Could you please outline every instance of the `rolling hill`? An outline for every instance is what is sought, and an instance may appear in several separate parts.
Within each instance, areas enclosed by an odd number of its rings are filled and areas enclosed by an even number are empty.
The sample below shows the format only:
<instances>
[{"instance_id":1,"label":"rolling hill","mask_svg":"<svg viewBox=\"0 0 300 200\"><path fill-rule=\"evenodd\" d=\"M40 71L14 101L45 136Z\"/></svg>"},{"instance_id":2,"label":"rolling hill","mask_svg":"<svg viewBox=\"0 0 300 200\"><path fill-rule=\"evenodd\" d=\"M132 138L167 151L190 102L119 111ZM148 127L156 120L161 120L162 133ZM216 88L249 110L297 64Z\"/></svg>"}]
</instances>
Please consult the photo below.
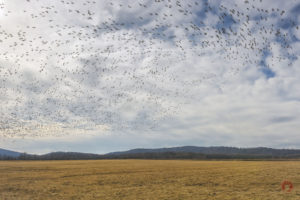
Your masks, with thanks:
<instances>
[{"instance_id":1,"label":"rolling hill","mask_svg":"<svg viewBox=\"0 0 300 200\"><path fill-rule=\"evenodd\" d=\"M53 152L46 154L41 155L27 154L20 153L3 149L0 149L0 158L3 159L10 159L8 158L23 160L78 160L101 159L198 159L202 160L211 159L300 159L300 149L276 149L263 147L249 148L226 147L222 146L210 147L184 146L181 147L162 148L150 149L144 149L142 148L125 151L113 152L105 154L79 153L81 152Z\"/></svg>"},{"instance_id":2,"label":"rolling hill","mask_svg":"<svg viewBox=\"0 0 300 200\"><path fill-rule=\"evenodd\" d=\"M122 155L127 154L148 153L153 153L174 152L196 153L207 154L213 154L234 155L260 155L279 156L296 155L300 155L300 150L298 149L276 149L263 147L249 148L223 147L225 146L207 147L187 146L184 146L180 147L163 148L149 149L134 149L126 151L114 152L107 154L108 155Z\"/></svg>"},{"instance_id":3,"label":"rolling hill","mask_svg":"<svg viewBox=\"0 0 300 200\"><path fill-rule=\"evenodd\" d=\"M5 156L10 157L17 157L21 154L18 152L12 151L4 149L1 149L0 147L0 157L7 157Z\"/></svg>"}]
</instances>

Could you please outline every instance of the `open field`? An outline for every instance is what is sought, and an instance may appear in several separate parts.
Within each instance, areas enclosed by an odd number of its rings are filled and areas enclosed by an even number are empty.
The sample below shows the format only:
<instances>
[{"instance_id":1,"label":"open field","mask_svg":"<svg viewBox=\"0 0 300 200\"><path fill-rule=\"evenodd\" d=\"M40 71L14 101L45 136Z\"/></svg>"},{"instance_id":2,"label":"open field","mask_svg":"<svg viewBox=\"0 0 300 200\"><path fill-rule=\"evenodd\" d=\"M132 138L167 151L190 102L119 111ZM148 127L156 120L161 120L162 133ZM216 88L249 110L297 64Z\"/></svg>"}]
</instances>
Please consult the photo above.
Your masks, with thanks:
<instances>
[{"instance_id":1,"label":"open field","mask_svg":"<svg viewBox=\"0 0 300 200\"><path fill-rule=\"evenodd\" d=\"M91 199L173 199L220 199L224 200L229 199L253 199L300 199L300 161L197 161L161 160L96 160L94 161L0 161L0 199ZM290 192L285 192L281 190L281 181L288 180L293 183L294 189Z\"/></svg>"}]
</instances>

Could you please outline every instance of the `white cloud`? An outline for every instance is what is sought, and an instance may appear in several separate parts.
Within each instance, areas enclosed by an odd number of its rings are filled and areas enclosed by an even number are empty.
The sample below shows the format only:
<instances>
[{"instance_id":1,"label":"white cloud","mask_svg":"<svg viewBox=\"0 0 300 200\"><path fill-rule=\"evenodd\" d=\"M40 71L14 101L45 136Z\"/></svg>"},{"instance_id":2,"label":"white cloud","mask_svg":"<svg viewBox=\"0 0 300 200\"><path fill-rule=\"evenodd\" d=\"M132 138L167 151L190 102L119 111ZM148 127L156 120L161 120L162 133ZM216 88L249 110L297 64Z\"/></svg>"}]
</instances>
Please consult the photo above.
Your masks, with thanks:
<instances>
[{"instance_id":1,"label":"white cloud","mask_svg":"<svg viewBox=\"0 0 300 200\"><path fill-rule=\"evenodd\" d=\"M206 4L199 1L186 1L178 3L174 1L162 1L158 3L151 1L138 2L134 1L28 1L21 2L14 0L3 2L0 12L0 56L0 98L1 104L0 137L49 138L63 137L69 135L95 135L113 139L121 132L131 140L131 134L138 134L140 139L148 139L147 134L160 135L151 142L161 139L161 145L183 144L199 142L199 145L227 145L246 146L259 144L270 146L300 146L291 139L299 128L299 82L299 41L292 40L291 33L298 37L296 26L285 28L291 20L298 19L295 23L299 25L299 18L288 12L297 5L280 1L258 1L247 4L243 2L213 1ZM285 142L280 143L280 137L285 138ZM177 141L177 134L181 135ZM134 141L138 145L143 143Z\"/></svg>"}]
</instances>

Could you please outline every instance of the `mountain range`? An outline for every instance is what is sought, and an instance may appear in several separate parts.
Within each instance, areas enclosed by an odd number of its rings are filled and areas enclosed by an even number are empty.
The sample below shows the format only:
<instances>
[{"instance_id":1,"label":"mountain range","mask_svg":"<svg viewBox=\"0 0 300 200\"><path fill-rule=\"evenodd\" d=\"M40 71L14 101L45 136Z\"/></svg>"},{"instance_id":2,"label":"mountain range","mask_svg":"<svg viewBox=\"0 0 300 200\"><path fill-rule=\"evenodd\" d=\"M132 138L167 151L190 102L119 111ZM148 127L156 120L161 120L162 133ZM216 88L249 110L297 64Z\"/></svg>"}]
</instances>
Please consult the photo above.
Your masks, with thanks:
<instances>
[{"instance_id":1,"label":"mountain range","mask_svg":"<svg viewBox=\"0 0 300 200\"><path fill-rule=\"evenodd\" d=\"M126 154L147 153L152 153L173 152L187 152L192 153L213 154L217 154L234 155L238 154L243 155L272 155L276 156L291 155L295 155L299 154L300 156L300 149L277 149L262 147L248 148L226 147L224 146L208 147L186 146L181 146L183 147L160 148L152 149L144 149L142 148L138 149L134 149L126 151L108 153L108 155L122 155Z\"/></svg>"},{"instance_id":2,"label":"mountain range","mask_svg":"<svg viewBox=\"0 0 300 200\"><path fill-rule=\"evenodd\" d=\"M3 149L0 149L0 158L5 159L8 157L13 159L44 160L65 160L88 159L279 159L300 158L300 149L278 149L262 147L248 148L226 147L222 146L210 147L183 146L181 147L162 148L150 149L139 148L137 149L133 149L126 151L113 152L105 154L93 154L89 153L69 152L54 152L46 154L40 155L28 154L20 153Z\"/></svg>"},{"instance_id":3,"label":"mountain range","mask_svg":"<svg viewBox=\"0 0 300 200\"><path fill-rule=\"evenodd\" d=\"M6 156L11 157L17 157L21 154L18 152L12 151L0 148L0 157Z\"/></svg>"}]
</instances>

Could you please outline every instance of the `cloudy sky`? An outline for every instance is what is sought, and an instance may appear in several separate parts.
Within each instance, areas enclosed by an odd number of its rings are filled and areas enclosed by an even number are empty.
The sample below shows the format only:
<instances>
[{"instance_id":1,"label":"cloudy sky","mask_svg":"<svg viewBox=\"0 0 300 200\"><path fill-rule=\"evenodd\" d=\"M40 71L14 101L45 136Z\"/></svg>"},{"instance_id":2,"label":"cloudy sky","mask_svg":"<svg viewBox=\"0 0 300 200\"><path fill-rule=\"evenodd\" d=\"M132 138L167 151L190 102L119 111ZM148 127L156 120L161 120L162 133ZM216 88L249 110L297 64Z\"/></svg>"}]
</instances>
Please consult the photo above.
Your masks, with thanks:
<instances>
[{"instance_id":1,"label":"cloudy sky","mask_svg":"<svg viewBox=\"0 0 300 200\"><path fill-rule=\"evenodd\" d=\"M149 148L189 145L206 146L225 146L248 147L262 146L280 148L300 148L300 29L300 0L239 0L231 1L209 0L133 0L120 1L104 0L77 1L61 0L46 1L38 0L0 0L0 147L30 153L44 153L52 151L76 151L102 153L140 147Z\"/></svg>"}]
</instances>

